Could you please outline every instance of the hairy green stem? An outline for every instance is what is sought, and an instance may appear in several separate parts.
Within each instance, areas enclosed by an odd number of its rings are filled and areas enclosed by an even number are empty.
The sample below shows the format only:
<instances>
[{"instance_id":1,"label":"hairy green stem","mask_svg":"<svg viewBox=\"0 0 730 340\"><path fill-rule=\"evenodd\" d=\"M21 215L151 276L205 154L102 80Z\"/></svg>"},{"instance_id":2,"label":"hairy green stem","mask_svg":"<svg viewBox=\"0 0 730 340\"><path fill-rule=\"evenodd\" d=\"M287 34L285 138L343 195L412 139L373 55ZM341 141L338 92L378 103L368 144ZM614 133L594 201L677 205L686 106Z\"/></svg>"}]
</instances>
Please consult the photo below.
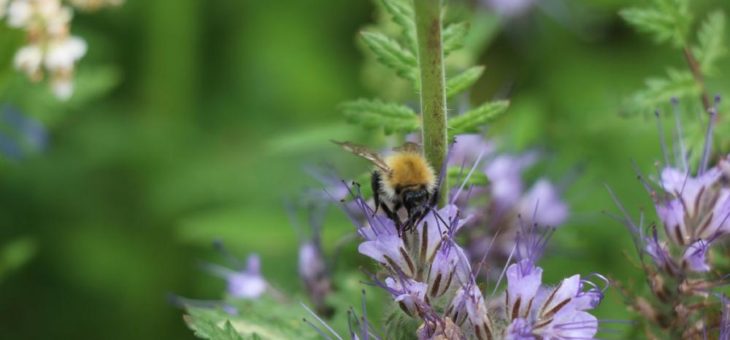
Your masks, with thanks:
<instances>
[{"instance_id":1,"label":"hairy green stem","mask_svg":"<svg viewBox=\"0 0 730 340\"><path fill-rule=\"evenodd\" d=\"M422 129L422 140L425 156L429 162L434 167L439 177L447 152L447 120L444 65L443 60L441 10L442 12L442 0L413 0L417 35L419 69L420 69ZM448 197L446 179L444 174L441 186L441 204L443 205Z\"/></svg>"},{"instance_id":2,"label":"hairy green stem","mask_svg":"<svg viewBox=\"0 0 730 340\"><path fill-rule=\"evenodd\" d=\"M702 103L704 109L707 114L712 108L710 100L710 97L707 92L702 72L701 72L699 64L697 60L689 47L683 47L683 53L686 61L695 81L700 88L700 99Z\"/></svg>"}]
</instances>

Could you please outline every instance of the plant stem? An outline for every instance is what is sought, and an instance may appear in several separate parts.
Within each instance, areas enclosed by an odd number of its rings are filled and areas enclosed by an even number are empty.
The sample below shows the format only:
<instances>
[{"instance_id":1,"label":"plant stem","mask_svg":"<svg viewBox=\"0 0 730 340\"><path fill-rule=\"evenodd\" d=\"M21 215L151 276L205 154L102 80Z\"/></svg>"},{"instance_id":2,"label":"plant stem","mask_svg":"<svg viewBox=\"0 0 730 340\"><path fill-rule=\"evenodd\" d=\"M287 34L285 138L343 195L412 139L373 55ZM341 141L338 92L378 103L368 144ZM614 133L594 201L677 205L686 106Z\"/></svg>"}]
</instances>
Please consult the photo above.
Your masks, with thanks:
<instances>
[{"instance_id":1,"label":"plant stem","mask_svg":"<svg viewBox=\"0 0 730 340\"><path fill-rule=\"evenodd\" d=\"M684 56L686 60L690 70L696 82L700 88L700 99L703 105L705 112L708 113L712 109L710 100L706 88L703 76L698 62L688 47L684 47L683 50Z\"/></svg>"},{"instance_id":2,"label":"plant stem","mask_svg":"<svg viewBox=\"0 0 730 340\"><path fill-rule=\"evenodd\" d=\"M446 176L441 174L447 152L447 118L445 88L445 78L442 43L441 23L442 0L413 0L417 35L419 70L420 68L422 128L422 141L426 158L436 171L438 176L443 178L441 185L441 206L446 202L448 195L448 186L446 182Z\"/></svg>"}]
</instances>

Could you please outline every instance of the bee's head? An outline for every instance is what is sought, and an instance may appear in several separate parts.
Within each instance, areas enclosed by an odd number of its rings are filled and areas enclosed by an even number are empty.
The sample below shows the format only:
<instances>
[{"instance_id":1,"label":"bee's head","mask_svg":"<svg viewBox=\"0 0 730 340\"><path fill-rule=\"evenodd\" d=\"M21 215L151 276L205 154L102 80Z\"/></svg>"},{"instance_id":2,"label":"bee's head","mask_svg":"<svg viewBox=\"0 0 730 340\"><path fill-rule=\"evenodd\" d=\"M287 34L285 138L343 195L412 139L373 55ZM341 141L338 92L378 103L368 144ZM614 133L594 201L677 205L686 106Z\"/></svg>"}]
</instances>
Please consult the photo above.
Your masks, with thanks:
<instances>
[{"instance_id":1,"label":"bee's head","mask_svg":"<svg viewBox=\"0 0 730 340\"><path fill-rule=\"evenodd\" d=\"M423 216L427 209L430 201L430 194L426 188L418 186L420 187L409 188L405 189L401 194L403 205L408 212L410 216Z\"/></svg>"}]
</instances>

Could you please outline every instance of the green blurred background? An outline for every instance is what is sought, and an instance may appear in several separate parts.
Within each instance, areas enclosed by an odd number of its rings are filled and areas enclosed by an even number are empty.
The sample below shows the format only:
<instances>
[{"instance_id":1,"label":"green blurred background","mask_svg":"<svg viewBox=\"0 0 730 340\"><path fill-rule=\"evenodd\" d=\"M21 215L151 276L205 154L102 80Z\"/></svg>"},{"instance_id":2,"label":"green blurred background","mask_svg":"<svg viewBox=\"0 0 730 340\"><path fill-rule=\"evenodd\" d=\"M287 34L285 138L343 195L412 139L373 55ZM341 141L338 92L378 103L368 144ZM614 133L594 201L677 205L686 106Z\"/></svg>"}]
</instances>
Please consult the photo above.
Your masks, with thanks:
<instances>
[{"instance_id":1,"label":"green blurred background","mask_svg":"<svg viewBox=\"0 0 730 340\"><path fill-rule=\"evenodd\" d=\"M128 0L123 7L91 14L77 13L72 30L89 41L89 53L80 63L76 97L63 105L52 99L44 85L31 85L12 66L12 55L22 41L22 33L0 27L0 105L8 104L44 122L50 131L47 148L18 160L3 159L0 171L0 337L10 339L85 338L126 339L193 338L181 319L182 312L166 302L167 292L202 298L219 298L224 283L199 270L199 260L219 261L210 244L220 238L234 254L261 253L265 276L284 291L301 291L296 275L296 237L281 202L312 183L302 169L305 164L331 163L356 174L358 164L328 143L329 139L362 140L367 133L346 124L336 108L343 100L374 96L376 90L365 85L364 57L356 41L356 33L374 20L374 7L368 0L268 1L194 0L158 1ZM471 94L474 101L500 96L508 89L513 103L508 114L490 130L513 152L535 146L549 151L549 162L529 174L535 178L542 170L557 181L575 165L583 165L581 175L566 193L572 212L571 222L558 231L546 259L546 281L554 282L572 273L600 272L617 279L642 281L620 249L634 255L629 236L623 227L600 212L614 208L602 183L609 183L633 211L651 204L634 178L630 158L648 171L659 154L655 124L648 116L622 118L619 114L624 96L641 87L645 77L662 73L668 65L683 67L682 55L670 48L654 46L647 37L635 34L615 13L630 0L545 1L558 5L537 8L525 16L502 24L478 59L488 69ZM620 297L614 290L596 313L602 318L628 319ZM334 210L325 230L325 247L352 228ZM696 1L699 14L727 3L719 1ZM730 78L710 81L710 89L729 88ZM721 74L730 74L730 64L723 61ZM360 261L353 248L344 257Z\"/></svg>"}]
</instances>

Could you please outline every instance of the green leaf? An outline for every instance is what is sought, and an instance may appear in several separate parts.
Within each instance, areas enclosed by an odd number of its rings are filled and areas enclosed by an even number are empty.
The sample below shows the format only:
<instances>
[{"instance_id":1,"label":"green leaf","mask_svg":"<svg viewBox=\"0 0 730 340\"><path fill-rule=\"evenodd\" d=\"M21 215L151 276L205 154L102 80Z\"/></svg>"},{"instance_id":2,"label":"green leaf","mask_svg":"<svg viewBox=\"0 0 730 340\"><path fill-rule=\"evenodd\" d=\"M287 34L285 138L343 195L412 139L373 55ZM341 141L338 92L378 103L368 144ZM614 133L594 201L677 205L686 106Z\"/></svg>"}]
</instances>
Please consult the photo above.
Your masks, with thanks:
<instances>
[{"instance_id":1,"label":"green leaf","mask_svg":"<svg viewBox=\"0 0 730 340\"><path fill-rule=\"evenodd\" d=\"M447 173L448 182L455 186L460 186L464 181L469 173L471 164L466 164L467 167L463 168L459 167L452 167L448 168ZM489 182L486 174L480 171L474 171L469 178L466 183L465 187L474 186L486 186Z\"/></svg>"},{"instance_id":2,"label":"green leaf","mask_svg":"<svg viewBox=\"0 0 730 340\"><path fill-rule=\"evenodd\" d=\"M699 95L700 90L692 75L689 71L669 69L666 78L650 78L646 80L646 88L635 93L628 99L628 109L634 113L646 111L652 111L670 102L671 98L682 98Z\"/></svg>"},{"instance_id":3,"label":"green leaf","mask_svg":"<svg viewBox=\"0 0 730 340\"><path fill-rule=\"evenodd\" d=\"M375 129L383 128L386 134L390 134L395 132L404 133L414 132L420 128L420 121L418 115L411 109L403 105L392 103L387 103L376 99L372 100L360 99L358 100L344 103L340 106L348 121L366 128Z\"/></svg>"},{"instance_id":4,"label":"green leaf","mask_svg":"<svg viewBox=\"0 0 730 340\"><path fill-rule=\"evenodd\" d=\"M20 268L30 261L35 255L37 251L37 242L33 239L29 237L21 237L4 244L0 249L0 279L2 279L11 272Z\"/></svg>"},{"instance_id":5,"label":"green leaf","mask_svg":"<svg viewBox=\"0 0 730 340\"><path fill-rule=\"evenodd\" d=\"M454 51L463 47L469 30L469 25L465 22L460 22L458 23L450 24L444 29L442 33L443 43L443 51L444 55L447 55Z\"/></svg>"},{"instance_id":6,"label":"green leaf","mask_svg":"<svg viewBox=\"0 0 730 340\"><path fill-rule=\"evenodd\" d=\"M204 339L219 340L266 339L317 339L314 331L302 322L302 317L308 316L307 312L301 307L281 303L265 297L255 301L245 300L234 300L226 301L227 304L237 308L239 314L235 315L229 314L220 309L188 307L187 314L184 319L190 329L194 331L196 336Z\"/></svg>"},{"instance_id":7,"label":"green leaf","mask_svg":"<svg viewBox=\"0 0 730 340\"><path fill-rule=\"evenodd\" d=\"M196 309L189 309L188 314L184 318L190 329L194 331L195 336L203 339L220 340L242 340L244 339L235 329L229 320L220 320L224 317L222 312L214 311L216 310ZM222 323L222 327L218 325Z\"/></svg>"},{"instance_id":8,"label":"green leaf","mask_svg":"<svg viewBox=\"0 0 730 340\"><path fill-rule=\"evenodd\" d=\"M472 86L480 78L483 73L485 68L482 66L474 66L454 76L449 78L446 83L446 95L450 98L457 94L462 92Z\"/></svg>"},{"instance_id":9,"label":"green leaf","mask_svg":"<svg viewBox=\"0 0 730 340\"><path fill-rule=\"evenodd\" d=\"M725 44L725 14L719 10L710 14L704 22L698 32L698 45L693 48L693 53L697 59L703 74L712 74L716 72L716 64L717 60L724 56L727 52Z\"/></svg>"},{"instance_id":10,"label":"green leaf","mask_svg":"<svg viewBox=\"0 0 730 340\"><path fill-rule=\"evenodd\" d=\"M399 0L382 0L383 6L392 17L395 23L403 30L403 34L407 49L415 54L417 44L416 39L416 33L414 19L413 21L414 15L411 1Z\"/></svg>"},{"instance_id":11,"label":"green leaf","mask_svg":"<svg viewBox=\"0 0 730 340\"><path fill-rule=\"evenodd\" d=\"M488 102L463 114L450 119L448 123L450 136L466 133L476 132L486 124L494 120L505 112L509 105L509 101L501 100L500 101Z\"/></svg>"},{"instance_id":12,"label":"green leaf","mask_svg":"<svg viewBox=\"0 0 730 340\"><path fill-rule=\"evenodd\" d=\"M689 8L689 0L651 0L651 7L642 8L634 7L625 9L620 11L620 15L629 23L639 31L651 34L657 43L670 42L676 47L679 48L686 46L690 28L692 24L692 18Z\"/></svg>"},{"instance_id":13,"label":"green leaf","mask_svg":"<svg viewBox=\"0 0 730 340\"><path fill-rule=\"evenodd\" d=\"M362 32L361 34L363 41L376 56L380 62L394 70L400 76L404 78L415 82L417 78L418 70L417 60L413 53L405 49L396 41L378 32Z\"/></svg>"}]
</instances>

